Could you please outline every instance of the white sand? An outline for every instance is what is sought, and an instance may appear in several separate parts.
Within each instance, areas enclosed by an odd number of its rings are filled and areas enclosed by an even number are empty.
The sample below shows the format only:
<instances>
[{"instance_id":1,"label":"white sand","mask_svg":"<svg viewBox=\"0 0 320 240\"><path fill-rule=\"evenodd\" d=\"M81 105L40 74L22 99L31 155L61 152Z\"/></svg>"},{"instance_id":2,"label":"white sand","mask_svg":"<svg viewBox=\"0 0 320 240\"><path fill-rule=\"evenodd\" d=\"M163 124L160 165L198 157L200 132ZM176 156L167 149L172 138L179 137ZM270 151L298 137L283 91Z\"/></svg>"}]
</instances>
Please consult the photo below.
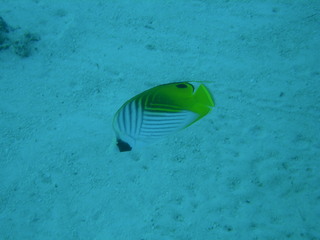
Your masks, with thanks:
<instances>
[{"instance_id":1,"label":"white sand","mask_svg":"<svg viewBox=\"0 0 320 240\"><path fill-rule=\"evenodd\" d=\"M320 239L320 143L319 139L320 127L320 1L190 1L80 1L0 0L0 16L11 26L18 29L9 33L15 38L27 31L41 35L41 40L32 44L32 55L26 58L17 57L12 48L0 51L0 128L1 132L0 153L0 239L24 239L169 240L219 240ZM191 127L159 143L134 152L119 153L114 146L114 135L111 124L114 112L127 100L136 94L156 85L175 81L176 80L214 81L206 84L213 94L217 105L209 115Z\"/></svg>"}]
</instances>

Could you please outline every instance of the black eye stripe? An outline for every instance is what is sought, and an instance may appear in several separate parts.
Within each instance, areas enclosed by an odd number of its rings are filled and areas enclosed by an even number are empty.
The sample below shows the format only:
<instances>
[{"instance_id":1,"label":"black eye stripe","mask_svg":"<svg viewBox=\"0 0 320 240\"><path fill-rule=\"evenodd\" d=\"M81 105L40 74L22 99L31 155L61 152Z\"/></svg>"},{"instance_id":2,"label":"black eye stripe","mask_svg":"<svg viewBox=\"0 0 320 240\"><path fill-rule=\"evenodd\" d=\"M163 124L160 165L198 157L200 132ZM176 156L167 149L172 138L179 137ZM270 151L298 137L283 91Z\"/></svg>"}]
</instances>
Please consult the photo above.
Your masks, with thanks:
<instances>
[{"instance_id":1,"label":"black eye stripe","mask_svg":"<svg viewBox=\"0 0 320 240\"><path fill-rule=\"evenodd\" d=\"M188 88L188 85L183 83L179 83L181 84L177 84L176 87L179 88ZM194 90L195 90L193 85L189 83L189 84L192 88L192 92L194 92Z\"/></svg>"},{"instance_id":2,"label":"black eye stripe","mask_svg":"<svg viewBox=\"0 0 320 240\"><path fill-rule=\"evenodd\" d=\"M179 84L175 86L178 88L187 88L187 85L185 84Z\"/></svg>"}]
</instances>

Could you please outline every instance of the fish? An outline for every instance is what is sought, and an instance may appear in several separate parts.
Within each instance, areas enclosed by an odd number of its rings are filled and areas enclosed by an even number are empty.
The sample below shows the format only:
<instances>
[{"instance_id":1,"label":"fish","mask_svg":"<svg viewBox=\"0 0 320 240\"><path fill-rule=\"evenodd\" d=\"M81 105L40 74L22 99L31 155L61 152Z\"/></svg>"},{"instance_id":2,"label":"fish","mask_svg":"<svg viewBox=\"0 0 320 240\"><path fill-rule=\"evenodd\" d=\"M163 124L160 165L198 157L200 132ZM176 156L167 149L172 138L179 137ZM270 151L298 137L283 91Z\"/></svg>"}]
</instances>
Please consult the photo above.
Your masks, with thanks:
<instances>
[{"instance_id":1,"label":"fish","mask_svg":"<svg viewBox=\"0 0 320 240\"><path fill-rule=\"evenodd\" d=\"M115 114L113 120L113 127L116 137L116 144L120 152L130 151L134 148L144 146L150 143L179 131L190 126L208 114L215 105L213 97L206 86L202 83L195 86L189 82L174 82L157 86L147 90L133 97L124 103Z\"/></svg>"}]
</instances>

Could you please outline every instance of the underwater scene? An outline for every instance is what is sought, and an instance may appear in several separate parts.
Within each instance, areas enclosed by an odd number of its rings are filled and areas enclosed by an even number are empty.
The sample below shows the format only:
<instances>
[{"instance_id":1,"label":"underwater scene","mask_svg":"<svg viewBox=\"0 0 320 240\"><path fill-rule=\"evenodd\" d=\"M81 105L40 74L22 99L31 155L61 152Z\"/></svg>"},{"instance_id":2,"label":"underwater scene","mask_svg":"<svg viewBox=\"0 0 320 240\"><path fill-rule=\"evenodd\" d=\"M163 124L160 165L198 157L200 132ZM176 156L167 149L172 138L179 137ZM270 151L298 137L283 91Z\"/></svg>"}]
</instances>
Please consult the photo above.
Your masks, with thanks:
<instances>
[{"instance_id":1,"label":"underwater scene","mask_svg":"<svg viewBox=\"0 0 320 240\"><path fill-rule=\"evenodd\" d=\"M0 0L0 240L200 240L320 240L320 1L286 0L255 1L201 0L136 0L68 0Z\"/></svg>"}]
</instances>

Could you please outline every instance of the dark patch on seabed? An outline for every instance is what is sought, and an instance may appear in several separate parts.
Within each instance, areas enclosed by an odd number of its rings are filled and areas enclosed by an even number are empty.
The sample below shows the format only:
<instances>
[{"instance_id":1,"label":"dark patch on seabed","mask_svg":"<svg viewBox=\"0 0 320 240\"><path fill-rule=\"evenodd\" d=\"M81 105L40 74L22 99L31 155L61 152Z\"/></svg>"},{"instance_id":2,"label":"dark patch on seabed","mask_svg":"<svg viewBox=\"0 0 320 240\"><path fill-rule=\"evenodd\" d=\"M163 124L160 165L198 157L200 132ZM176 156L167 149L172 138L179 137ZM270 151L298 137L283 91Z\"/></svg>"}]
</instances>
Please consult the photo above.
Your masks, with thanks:
<instances>
[{"instance_id":1,"label":"dark patch on seabed","mask_svg":"<svg viewBox=\"0 0 320 240\"><path fill-rule=\"evenodd\" d=\"M41 37L37 34L28 31L24 31L19 27L11 27L0 15L0 51L3 50L12 49L15 54L23 58L31 56L31 54L37 50L33 43L39 41Z\"/></svg>"}]
</instances>

